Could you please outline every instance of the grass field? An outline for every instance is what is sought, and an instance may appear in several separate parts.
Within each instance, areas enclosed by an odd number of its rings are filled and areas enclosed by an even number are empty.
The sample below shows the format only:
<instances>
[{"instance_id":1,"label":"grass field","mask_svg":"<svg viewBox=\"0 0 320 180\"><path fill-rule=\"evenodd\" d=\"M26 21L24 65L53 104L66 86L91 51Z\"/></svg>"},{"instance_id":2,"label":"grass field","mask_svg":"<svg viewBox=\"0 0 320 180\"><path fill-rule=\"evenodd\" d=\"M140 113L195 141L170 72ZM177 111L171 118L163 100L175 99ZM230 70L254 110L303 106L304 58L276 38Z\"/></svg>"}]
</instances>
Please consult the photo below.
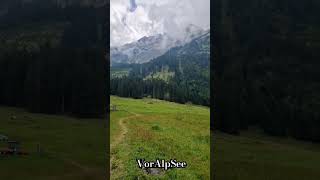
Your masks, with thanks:
<instances>
[{"instance_id":1,"label":"grass field","mask_svg":"<svg viewBox=\"0 0 320 180\"><path fill-rule=\"evenodd\" d=\"M246 132L242 132L240 136L234 136L225 134L218 132L214 132L213 135L212 143L214 143L214 165L215 179L220 180L320 180L320 145L288 139L267 136L260 132L250 130Z\"/></svg>"},{"instance_id":2,"label":"grass field","mask_svg":"<svg viewBox=\"0 0 320 180\"><path fill-rule=\"evenodd\" d=\"M99 180L106 178L106 161L107 157L105 152L106 144L106 136L105 121L101 119L78 119L69 117L27 113L21 109L4 107L0 107L0 133L9 137L9 140L16 140L21 142L22 149L31 154L24 156L0 156L0 179L21 180L21 179L28 180L84 180L88 179ZM42 149L42 153L37 153L37 143ZM0 143L0 148L6 148L6 143ZM15 119L10 117L16 116Z\"/></svg>"},{"instance_id":3,"label":"grass field","mask_svg":"<svg viewBox=\"0 0 320 180\"><path fill-rule=\"evenodd\" d=\"M151 99L145 99L139 100L115 97L111 96L111 105L117 105L118 110L111 113L111 179L210 179L210 132L209 128L210 120L209 116L210 112L209 108L200 106L186 105ZM171 169L167 171L163 171L156 175L146 173L137 166L136 159L141 159L152 161L159 159L167 159L165 160L175 159L187 162L187 168L183 169Z\"/></svg>"}]
</instances>

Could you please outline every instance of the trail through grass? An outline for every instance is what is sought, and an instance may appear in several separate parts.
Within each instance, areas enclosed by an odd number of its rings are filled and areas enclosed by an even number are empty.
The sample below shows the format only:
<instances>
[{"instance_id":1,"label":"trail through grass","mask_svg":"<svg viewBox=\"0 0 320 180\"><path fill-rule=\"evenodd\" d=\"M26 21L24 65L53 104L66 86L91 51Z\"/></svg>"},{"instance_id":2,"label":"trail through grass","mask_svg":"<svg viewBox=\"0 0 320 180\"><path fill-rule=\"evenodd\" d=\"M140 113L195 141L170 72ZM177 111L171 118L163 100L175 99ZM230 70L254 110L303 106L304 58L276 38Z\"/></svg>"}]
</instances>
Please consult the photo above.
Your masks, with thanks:
<instances>
[{"instance_id":1,"label":"trail through grass","mask_svg":"<svg viewBox=\"0 0 320 180\"><path fill-rule=\"evenodd\" d=\"M185 105L151 99L145 99L139 100L115 97L111 96L111 104L117 105L118 111L111 112L111 160L111 179L205 179L209 179L210 169L210 138L209 123L210 125L209 108L199 106ZM158 159L176 159L179 161L186 161L189 165L184 169L173 169L163 172L159 175L153 175L147 174L137 166L136 159L143 159L151 161Z\"/></svg>"}]
</instances>

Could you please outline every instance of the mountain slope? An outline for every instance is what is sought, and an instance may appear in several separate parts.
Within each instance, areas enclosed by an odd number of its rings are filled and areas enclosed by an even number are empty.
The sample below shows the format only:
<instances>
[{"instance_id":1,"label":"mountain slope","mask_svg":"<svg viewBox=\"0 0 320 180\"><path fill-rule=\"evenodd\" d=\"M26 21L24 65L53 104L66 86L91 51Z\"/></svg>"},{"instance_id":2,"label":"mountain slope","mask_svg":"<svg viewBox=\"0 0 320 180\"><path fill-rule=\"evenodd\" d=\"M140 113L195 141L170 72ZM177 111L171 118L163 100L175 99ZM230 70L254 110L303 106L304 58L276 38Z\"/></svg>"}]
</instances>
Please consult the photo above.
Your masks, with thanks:
<instances>
[{"instance_id":1,"label":"mountain slope","mask_svg":"<svg viewBox=\"0 0 320 180\"><path fill-rule=\"evenodd\" d=\"M169 34L159 34L152 36L142 38L135 42L130 43L119 47L111 47L110 51L111 55L111 63L112 65L120 63L135 64L133 63L139 64L147 62L162 55L166 52L171 48L178 46L182 46L188 43L194 39L208 32L194 25L189 25L185 30L185 32L182 38L173 37Z\"/></svg>"},{"instance_id":2,"label":"mountain slope","mask_svg":"<svg viewBox=\"0 0 320 180\"><path fill-rule=\"evenodd\" d=\"M202 70L207 71L209 70L210 46L210 33L208 30L206 33L196 38L189 43L185 44L184 46L180 46L172 48L163 55L147 63L136 66L133 73L139 73L143 78L153 73L160 72L164 70L164 66L168 67L168 71L178 73L185 76L189 76L189 74L193 74L191 69L199 68Z\"/></svg>"},{"instance_id":3,"label":"mountain slope","mask_svg":"<svg viewBox=\"0 0 320 180\"><path fill-rule=\"evenodd\" d=\"M210 32L206 30L206 33L194 39L185 45L172 48L162 55L146 63L140 64L134 64L130 65L131 72L125 77L119 77L111 78L111 93L119 96L140 98L146 96L173 101L181 103L190 102L197 104L208 105L210 104L210 67L209 69L210 61ZM124 66L128 69L128 64Z\"/></svg>"},{"instance_id":4,"label":"mountain slope","mask_svg":"<svg viewBox=\"0 0 320 180\"><path fill-rule=\"evenodd\" d=\"M163 54L175 44L175 40L165 34L164 35L160 34L157 35L148 37L144 37L135 42L123 45L124 46L118 47L113 47L110 49L111 55L111 62L114 63L130 63L128 64L137 63L143 63L148 61Z\"/></svg>"}]
</instances>

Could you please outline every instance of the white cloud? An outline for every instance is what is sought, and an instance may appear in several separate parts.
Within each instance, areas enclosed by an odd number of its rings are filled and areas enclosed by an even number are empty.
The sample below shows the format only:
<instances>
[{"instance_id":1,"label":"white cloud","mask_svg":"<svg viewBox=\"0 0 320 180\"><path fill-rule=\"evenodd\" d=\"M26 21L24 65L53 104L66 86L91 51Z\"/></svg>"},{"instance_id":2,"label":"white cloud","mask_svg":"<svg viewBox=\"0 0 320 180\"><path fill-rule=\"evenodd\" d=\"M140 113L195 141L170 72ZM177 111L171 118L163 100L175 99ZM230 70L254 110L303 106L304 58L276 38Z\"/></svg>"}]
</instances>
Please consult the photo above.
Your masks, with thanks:
<instances>
[{"instance_id":1,"label":"white cloud","mask_svg":"<svg viewBox=\"0 0 320 180\"><path fill-rule=\"evenodd\" d=\"M111 46L117 46L137 40L143 37L161 33L167 33L177 38L182 37L185 29L189 24L193 24L208 30L210 23L210 0L111 0L110 4L111 12L110 22L111 22L110 30L111 34Z\"/></svg>"}]
</instances>

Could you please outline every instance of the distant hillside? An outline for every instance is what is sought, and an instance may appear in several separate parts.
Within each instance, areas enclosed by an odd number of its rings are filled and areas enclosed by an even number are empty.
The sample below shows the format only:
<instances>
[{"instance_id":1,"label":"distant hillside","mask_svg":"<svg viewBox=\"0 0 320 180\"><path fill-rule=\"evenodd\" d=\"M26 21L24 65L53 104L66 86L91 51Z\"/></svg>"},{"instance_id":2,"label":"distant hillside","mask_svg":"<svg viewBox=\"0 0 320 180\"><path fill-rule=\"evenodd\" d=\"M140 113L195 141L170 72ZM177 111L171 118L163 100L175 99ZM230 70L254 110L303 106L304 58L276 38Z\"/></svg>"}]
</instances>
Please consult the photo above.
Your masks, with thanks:
<instances>
[{"instance_id":1,"label":"distant hillside","mask_svg":"<svg viewBox=\"0 0 320 180\"><path fill-rule=\"evenodd\" d=\"M147 63L131 65L131 71L127 77L115 78L111 79L111 93L122 96L136 97L151 96L155 98L164 99L184 103L189 101L196 104L210 105L210 71L209 67L210 63L210 33L208 30L207 32L188 43L182 46L172 48L163 55L156 58ZM130 89L132 83L135 83L132 87L134 89ZM130 85L125 86L126 83Z\"/></svg>"}]
</instances>

